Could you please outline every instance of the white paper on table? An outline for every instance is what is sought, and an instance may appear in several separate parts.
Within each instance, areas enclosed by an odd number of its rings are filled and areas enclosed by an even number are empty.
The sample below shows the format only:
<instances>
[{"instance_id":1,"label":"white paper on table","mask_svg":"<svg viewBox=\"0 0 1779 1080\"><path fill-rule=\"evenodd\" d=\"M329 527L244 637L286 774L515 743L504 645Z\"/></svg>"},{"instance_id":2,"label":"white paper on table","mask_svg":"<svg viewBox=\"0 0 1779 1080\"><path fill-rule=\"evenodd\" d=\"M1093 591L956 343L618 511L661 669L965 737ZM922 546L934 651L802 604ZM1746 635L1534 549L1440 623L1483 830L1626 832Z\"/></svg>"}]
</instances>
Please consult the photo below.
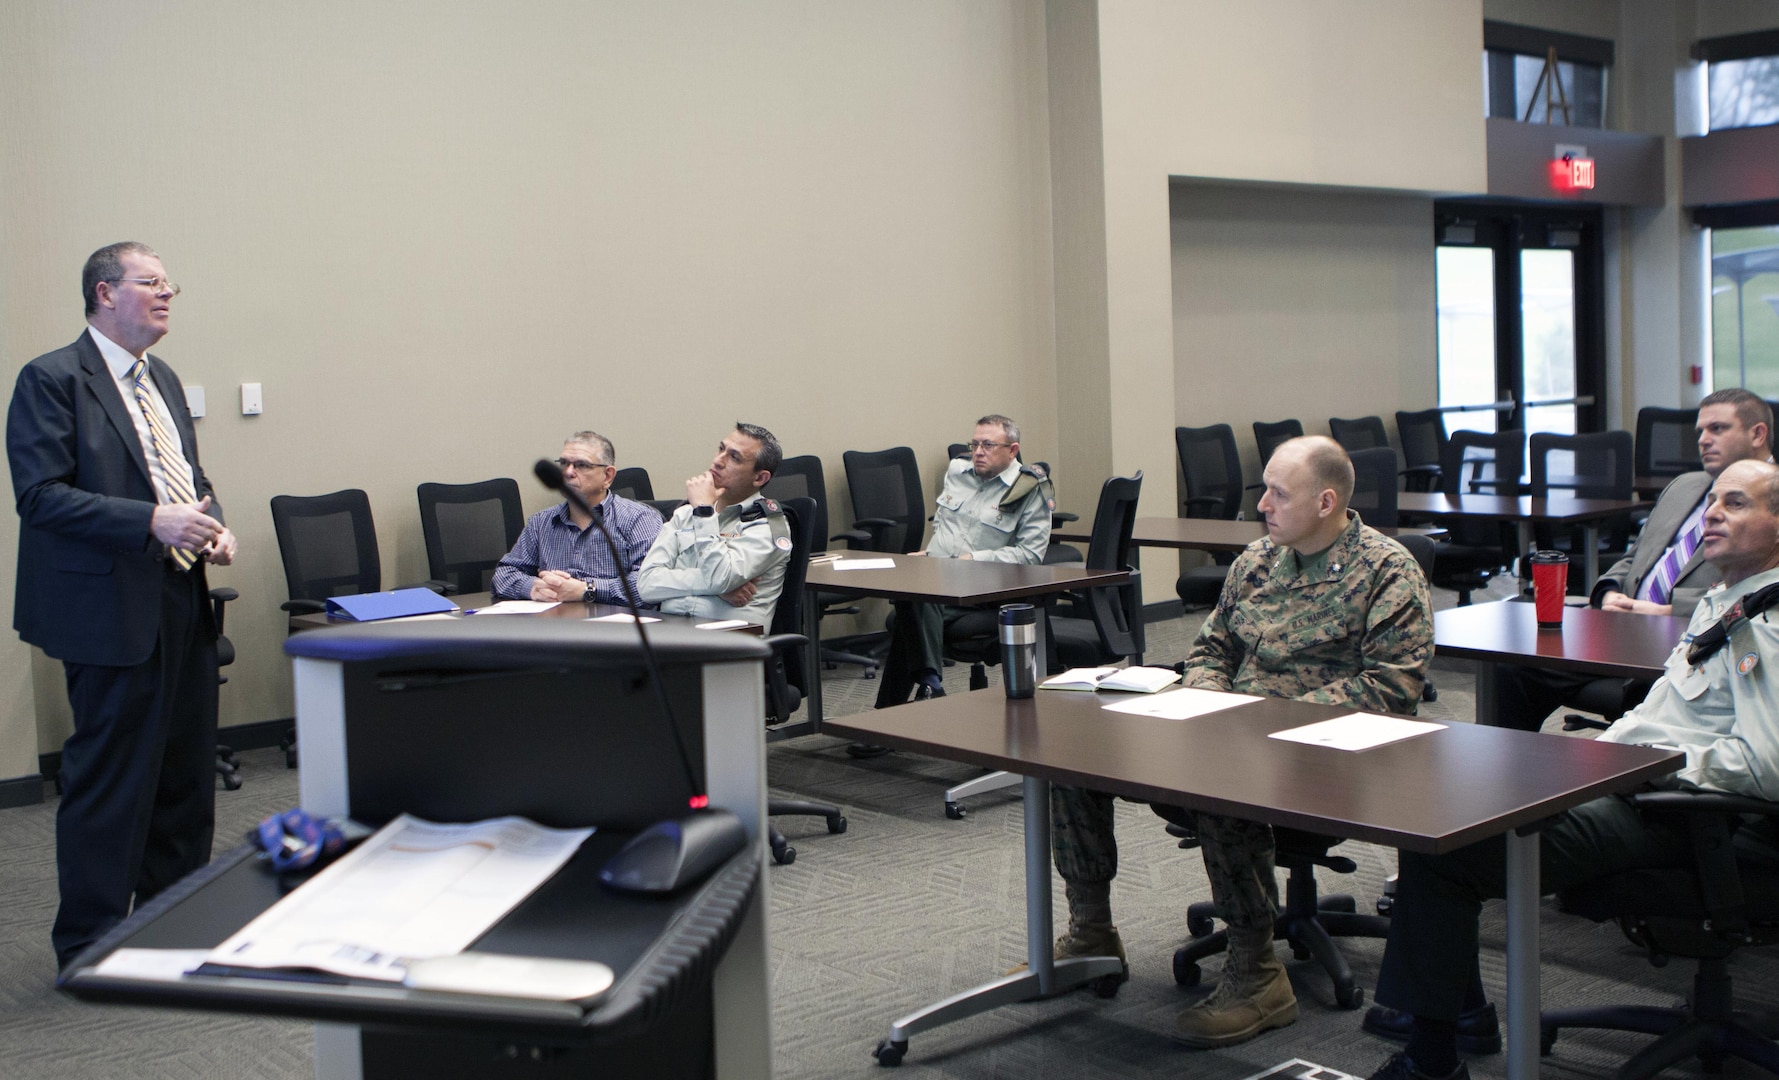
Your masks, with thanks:
<instances>
[{"instance_id":1,"label":"white paper on table","mask_svg":"<svg viewBox=\"0 0 1779 1080\"><path fill-rule=\"evenodd\" d=\"M1439 730L1445 725L1368 713L1354 713L1316 723L1272 733L1270 738L1353 751L1363 750Z\"/></svg>"},{"instance_id":2,"label":"white paper on table","mask_svg":"<svg viewBox=\"0 0 1779 1080\"><path fill-rule=\"evenodd\" d=\"M602 616L592 617L584 621L633 624L638 621L644 624L657 623L661 621L659 617L643 616L639 619L627 612L621 612Z\"/></svg>"},{"instance_id":3,"label":"white paper on table","mask_svg":"<svg viewBox=\"0 0 1779 1080\"><path fill-rule=\"evenodd\" d=\"M502 600L485 607L475 609L474 613L478 615L536 614L558 606L559 601Z\"/></svg>"},{"instance_id":4,"label":"white paper on table","mask_svg":"<svg viewBox=\"0 0 1779 1080\"><path fill-rule=\"evenodd\" d=\"M895 560L887 558L876 559L835 559L832 568L836 571L878 569L890 569L896 566Z\"/></svg>"},{"instance_id":5,"label":"white paper on table","mask_svg":"<svg viewBox=\"0 0 1779 1080\"><path fill-rule=\"evenodd\" d=\"M1182 720L1213 713L1262 699L1256 696L1182 687L1172 691L1102 706L1107 710L1171 719Z\"/></svg>"},{"instance_id":6,"label":"white paper on table","mask_svg":"<svg viewBox=\"0 0 1779 1080\"><path fill-rule=\"evenodd\" d=\"M728 619L696 624L696 629L707 630L728 630L741 628L752 625L748 620L736 619Z\"/></svg>"},{"instance_id":7,"label":"white paper on table","mask_svg":"<svg viewBox=\"0 0 1779 1080\"><path fill-rule=\"evenodd\" d=\"M442 612L434 612L407 616L403 616L380 620L378 622L398 622L454 619L458 616L448 613Z\"/></svg>"},{"instance_id":8,"label":"white paper on table","mask_svg":"<svg viewBox=\"0 0 1779 1080\"><path fill-rule=\"evenodd\" d=\"M113 977L157 981L176 981L206 961L210 953L209 949L167 949L121 948L113 952L95 967L95 973Z\"/></svg>"},{"instance_id":9,"label":"white paper on table","mask_svg":"<svg viewBox=\"0 0 1779 1080\"><path fill-rule=\"evenodd\" d=\"M208 963L232 967L313 969L385 981L401 981L408 960L456 954L466 948L559 870L594 829L549 829L515 816L462 825L440 825L402 814L327 869L272 906L208 954Z\"/></svg>"}]
</instances>

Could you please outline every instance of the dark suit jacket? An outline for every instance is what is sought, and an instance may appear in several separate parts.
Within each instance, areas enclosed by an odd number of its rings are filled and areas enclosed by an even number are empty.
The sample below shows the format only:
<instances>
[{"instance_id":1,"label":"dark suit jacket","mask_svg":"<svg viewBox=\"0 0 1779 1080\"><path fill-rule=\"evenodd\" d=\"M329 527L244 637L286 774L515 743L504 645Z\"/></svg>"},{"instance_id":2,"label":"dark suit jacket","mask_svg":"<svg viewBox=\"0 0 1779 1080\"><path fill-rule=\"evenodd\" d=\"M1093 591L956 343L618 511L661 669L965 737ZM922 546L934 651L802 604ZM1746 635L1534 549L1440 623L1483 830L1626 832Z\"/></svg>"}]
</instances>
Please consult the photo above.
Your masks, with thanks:
<instances>
[{"instance_id":1,"label":"dark suit jacket","mask_svg":"<svg viewBox=\"0 0 1779 1080\"><path fill-rule=\"evenodd\" d=\"M144 452L116 382L89 334L84 332L73 344L36 358L19 373L8 415L6 442L17 507L21 519L14 624L23 639L57 659L84 664L123 666L146 661L155 644L160 620L164 550L149 531L156 500ZM166 364L150 354L148 367L177 427L200 499L213 491L198 462L197 444L180 380ZM211 637L216 633L206 604L203 615ZM221 509L213 501L209 512L221 521Z\"/></svg>"},{"instance_id":2,"label":"dark suit jacket","mask_svg":"<svg viewBox=\"0 0 1779 1080\"><path fill-rule=\"evenodd\" d=\"M1675 477L1663 490L1630 550L1598 579L1591 595L1592 602L1597 606L1607 591L1619 591L1635 598L1644 580L1658 563L1684 523L1712 485L1714 478L1704 471L1693 471ZM1690 614L1706 590L1721 580L1721 574L1704 556L1701 547L1682 568L1670 599L1675 614Z\"/></svg>"}]
</instances>

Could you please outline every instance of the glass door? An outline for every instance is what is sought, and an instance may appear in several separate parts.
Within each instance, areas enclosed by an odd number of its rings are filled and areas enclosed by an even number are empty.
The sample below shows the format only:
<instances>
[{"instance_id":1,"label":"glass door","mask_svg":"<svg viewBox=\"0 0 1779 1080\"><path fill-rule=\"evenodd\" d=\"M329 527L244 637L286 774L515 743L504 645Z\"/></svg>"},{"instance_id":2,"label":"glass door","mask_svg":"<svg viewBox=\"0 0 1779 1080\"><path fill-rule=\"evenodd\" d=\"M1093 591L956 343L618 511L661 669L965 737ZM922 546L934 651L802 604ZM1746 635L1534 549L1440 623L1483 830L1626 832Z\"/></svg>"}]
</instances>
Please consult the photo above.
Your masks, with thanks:
<instances>
[{"instance_id":1,"label":"glass door","mask_svg":"<svg viewBox=\"0 0 1779 1080\"><path fill-rule=\"evenodd\" d=\"M1447 411L1447 430L1521 430L1565 434L1604 429L1604 369L1600 214L1597 208L1566 206L1555 208L1452 201L1435 204L1439 406Z\"/></svg>"}]
</instances>

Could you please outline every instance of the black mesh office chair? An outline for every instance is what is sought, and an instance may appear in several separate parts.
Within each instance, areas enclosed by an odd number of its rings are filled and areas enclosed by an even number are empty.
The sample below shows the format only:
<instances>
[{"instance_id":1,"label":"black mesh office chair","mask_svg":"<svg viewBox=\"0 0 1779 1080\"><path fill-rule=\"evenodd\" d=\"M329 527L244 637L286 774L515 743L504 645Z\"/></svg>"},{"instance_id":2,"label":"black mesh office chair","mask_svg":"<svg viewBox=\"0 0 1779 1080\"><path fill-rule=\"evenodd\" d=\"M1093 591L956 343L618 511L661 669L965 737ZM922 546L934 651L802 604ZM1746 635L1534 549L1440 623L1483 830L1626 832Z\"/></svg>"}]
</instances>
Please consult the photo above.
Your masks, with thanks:
<instances>
[{"instance_id":1,"label":"black mesh office chair","mask_svg":"<svg viewBox=\"0 0 1779 1080\"><path fill-rule=\"evenodd\" d=\"M1535 498L1564 493L1579 498L1629 500L1633 497L1633 440L1629 432L1611 431L1569 436L1544 433L1531 434L1529 441L1530 492ZM1584 531L1578 527L1559 535L1557 527L1540 523L1533 528L1538 548L1561 548L1579 559ZM1603 532L1606 552L1622 554L1629 544L1628 515ZM1585 593L1580 574L1572 575L1570 592Z\"/></svg>"},{"instance_id":2,"label":"black mesh office chair","mask_svg":"<svg viewBox=\"0 0 1779 1080\"><path fill-rule=\"evenodd\" d=\"M774 651L767 669L766 708L768 723L788 721L802 702L810 677L819 677L819 673L809 672L805 661L808 639L802 634L803 604L809 600L805 585L809 555L823 532L815 526L821 515L816 500L805 496L772 497L783 506L791 535L793 549L765 643ZM836 806L805 801L768 799L767 814L825 817L829 833L845 833L848 821ZM794 863L796 851L777 828L768 823L768 841L776 863Z\"/></svg>"},{"instance_id":3,"label":"black mesh office chair","mask_svg":"<svg viewBox=\"0 0 1779 1080\"><path fill-rule=\"evenodd\" d=\"M813 504L811 554L826 552L829 535L825 474L820 458L814 455L801 455L784 459L762 491L764 495L782 503L798 498L808 498ZM875 678L879 659L836 646L821 647L821 658L825 665L848 663L862 666L865 678ZM822 619L832 615L858 615L860 608L816 591L806 596L804 602L817 605Z\"/></svg>"},{"instance_id":4,"label":"black mesh office chair","mask_svg":"<svg viewBox=\"0 0 1779 1080\"><path fill-rule=\"evenodd\" d=\"M627 467L616 470L610 489L613 492L632 501L649 502L654 500L655 496L647 469L640 467Z\"/></svg>"},{"instance_id":5,"label":"black mesh office chair","mask_svg":"<svg viewBox=\"0 0 1779 1080\"><path fill-rule=\"evenodd\" d=\"M1398 478L1397 461L1394 451L1387 447L1353 451L1349 453L1355 472L1355 488L1348 506L1358 512L1364 523L1373 527L1396 527L1399 523L1397 482Z\"/></svg>"},{"instance_id":6,"label":"black mesh office chair","mask_svg":"<svg viewBox=\"0 0 1779 1080\"><path fill-rule=\"evenodd\" d=\"M290 598L279 608L292 615L325 612L327 598L381 590L381 567L373 520L367 494L361 489L347 489L326 495L306 497L282 495L271 498L270 506ZM288 767L296 767L296 749L294 730L283 741ZM446 582L429 580L418 584L442 594L447 591Z\"/></svg>"},{"instance_id":7,"label":"black mesh office chair","mask_svg":"<svg viewBox=\"0 0 1779 1080\"><path fill-rule=\"evenodd\" d=\"M1599 922L1617 920L1629 940L1647 951L1652 965L1664 966L1671 955L1697 959L1691 995L1676 1007L1640 1005L1544 1011L1541 1016L1541 1053L1550 1055L1562 1028L1599 1028L1657 1035L1617 1070L1619 1080L1641 1080L1696 1056L1707 1074L1720 1072L1727 1057L1744 1059L1772 1073L1779 1073L1779 1046L1768 1014L1736 1010L1728 959L1739 947L1779 943L1779 851L1772 840L1779 804L1738 796L1704 792L1660 791L1626 796L1645 814L1682 814L1693 837L1694 866L1624 871L1559 894L1561 909Z\"/></svg>"},{"instance_id":8,"label":"black mesh office chair","mask_svg":"<svg viewBox=\"0 0 1779 1080\"><path fill-rule=\"evenodd\" d=\"M465 594L489 591L494 570L517 541L524 523L520 492L515 479L499 478L476 483L462 484L422 483L416 489L430 578L448 583L450 593Z\"/></svg>"},{"instance_id":9,"label":"black mesh office chair","mask_svg":"<svg viewBox=\"0 0 1779 1080\"><path fill-rule=\"evenodd\" d=\"M1060 663L1065 667L1099 666L1124 658L1140 665L1145 646L1139 575L1131 557L1131 540L1143 476L1140 470L1132 477L1111 477L1103 484L1085 564L1088 570L1129 570L1132 576L1126 585L1086 590L1065 595L1051 610L1047 629Z\"/></svg>"},{"instance_id":10,"label":"black mesh office chair","mask_svg":"<svg viewBox=\"0 0 1779 1080\"><path fill-rule=\"evenodd\" d=\"M1304 436L1304 431L1301 422L1295 419L1288 419L1276 422L1253 422L1252 426L1259 457L1260 466L1264 470L1276 448L1290 439Z\"/></svg>"},{"instance_id":11,"label":"black mesh office chair","mask_svg":"<svg viewBox=\"0 0 1779 1080\"><path fill-rule=\"evenodd\" d=\"M1399 411L1395 414L1404 461L1403 474L1405 491L1428 492L1437 489L1440 473L1440 461L1447 438L1443 413L1438 408L1418 411Z\"/></svg>"},{"instance_id":12,"label":"black mesh office chair","mask_svg":"<svg viewBox=\"0 0 1779 1080\"><path fill-rule=\"evenodd\" d=\"M1496 433L1461 430L1449 436L1441 464L1440 490L1447 495L1476 494L1520 495L1526 433L1518 428ZM1493 522L1475 522L1456 519L1448 526L1448 540L1437 545L1433 584L1458 591L1460 606L1470 604L1473 590L1483 588L1496 573L1511 564L1517 540L1511 525Z\"/></svg>"},{"instance_id":13,"label":"black mesh office chair","mask_svg":"<svg viewBox=\"0 0 1779 1080\"><path fill-rule=\"evenodd\" d=\"M1049 650L1062 667L1100 666L1123 658L1140 665L1145 646L1139 577L1131 557L1131 540L1142 479L1140 470L1134 477L1112 477L1102 486L1085 563L1088 570L1130 569L1132 578L1124 585L1091 589L1065 595L1045 610ZM999 662L998 622L989 618L976 623L979 632L947 642L947 655L972 662L971 689L987 687L985 664ZM1020 777L1004 771L994 771L946 790L944 802L946 816L956 821L966 816L963 799L1020 784Z\"/></svg>"},{"instance_id":14,"label":"black mesh office chair","mask_svg":"<svg viewBox=\"0 0 1779 1080\"><path fill-rule=\"evenodd\" d=\"M1176 448L1185 492L1183 517L1236 520L1240 517L1244 492L1241 466L1232 430L1226 423L1202 428L1176 427ZM1202 608L1216 602L1234 555L1220 553L1210 565L1187 568L1176 582L1176 591L1184 605Z\"/></svg>"},{"instance_id":15,"label":"black mesh office chair","mask_svg":"<svg viewBox=\"0 0 1779 1080\"><path fill-rule=\"evenodd\" d=\"M1352 419L1331 418L1329 422L1330 436L1348 452L1390 446L1382 418L1375 415Z\"/></svg>"},{"instance_id":16,"label":"black mesh office chair","mask_svg":"<svg viewBox=\"0 0 1779 1080\"><path fill-rule=\"evenodd\" d=\"M1698 417L1698 409L1670 409L1650 406L1639 409L1635 442L1635 475L1640 476L1671 477L1700 469L1696 426Z\"/></svg>"},{"instance_id":17,"label":"black mesh office chair","mask_svg":"<svg viewBox=\"0 0 1779 1080\"><path fill-rule=\"evenodd\" d=\"M833 538L848 541L851 547L881 552L904 553L921 549L925 534L925 506L916 459L912 449L904 446L876 452L847 451L843 455L854 519L848 529Z\"/></svg>"}]
</instances>

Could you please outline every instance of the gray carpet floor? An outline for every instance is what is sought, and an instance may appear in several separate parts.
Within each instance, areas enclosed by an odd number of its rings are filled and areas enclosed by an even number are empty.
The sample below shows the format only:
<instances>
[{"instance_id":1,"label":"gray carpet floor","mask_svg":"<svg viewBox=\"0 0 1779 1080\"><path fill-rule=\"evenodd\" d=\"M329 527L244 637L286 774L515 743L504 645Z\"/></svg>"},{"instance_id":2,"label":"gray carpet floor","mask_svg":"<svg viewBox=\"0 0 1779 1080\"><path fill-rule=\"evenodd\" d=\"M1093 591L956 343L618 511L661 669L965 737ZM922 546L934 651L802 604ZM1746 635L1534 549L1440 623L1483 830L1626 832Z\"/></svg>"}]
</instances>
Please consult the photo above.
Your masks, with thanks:
<instances>
[{"instance_id":1,"label":"gray carpet floor","mask_svg":"<svg viewBox=\"0 0 1779 1080\"><path fill-rule=\"evenodd\" d=\"M820 736L770 746L768 763L774 795L839 802L850 821L845 835L829 835L820 819L776 819L800 852L794 864L769 870L775 1074L786 1079L882 1075L869 1055L893 1018L996 976L1024 960L1021 802L1015 789L975 799L961 822L943 816L942 791L974 774L970 767L900 753L861 763L846 756L842 740ZM1119 804L1122 869L1112 897L1134 976L1111 1001L1082 992L1045 1002L1008 1007L914 1038L900 1075L939 1078L1245 1078L1296 1057L1364 1077L1395 1048L1359 1030L1359 1013L1336 1007L1326 977L1308 963L1288 963L1301 1008L1297 1024L1219 1053L1180 1050L1166 1038L1174 1017L1197 993L1174 985L1170 955L1185 939L1185 906L1208 896L1198 852L1178 850L1146 807ZM305 1078L312 1075L310 1028L299 1022L81 1004L54 991L48 933L55 905L53 801L0 813L0 1077ZM1685 995L1692 973L1685 960L1655 969L1616 929L1563 916L1546 904L1541 939L1545 1006L1627 1002L1669 1004ZM247 753L245 788L218 794L220 848L267 813L295 804L296 781L275 750ZM1542 1067L1547 1076L1606 1077L1645 1037L1567 1032ZM1369 911L1394 863L1394 852L1359 843L1339 849L1359 864L1354 875L1320 874L1323 892L1349 892ZM1779 1006L1779 975L1769 954L1746 950L1731 963L1739 1001L1759 1010ZM1469 721L1474 713L1473 678L1463 664L1436 663L1437 702L1423 706L1423 716ZM845 668L825 675L830 716L867 708L877 684ZM1200 620L1192 615L1150 626L1150 660L1178 660ZM1501 997L1504 926L1498 903L1485 908L1483 969L1493 997ZM1361 985L1374 986L1382 941L1343 942ZM1474 1076L1503 1076L1502 1058L1471 1059ZM946 672L948 690L963 691L968 675L962 667ZM1754 1069L1731 1062L1727 1076L1750 1075ZM1696 1061L1669 1075L1697 1075ZM1057 919L1066 917L1057 883ZM1207 985L1220 962L1206 964Z\"/></svg>"}]
</instances>

